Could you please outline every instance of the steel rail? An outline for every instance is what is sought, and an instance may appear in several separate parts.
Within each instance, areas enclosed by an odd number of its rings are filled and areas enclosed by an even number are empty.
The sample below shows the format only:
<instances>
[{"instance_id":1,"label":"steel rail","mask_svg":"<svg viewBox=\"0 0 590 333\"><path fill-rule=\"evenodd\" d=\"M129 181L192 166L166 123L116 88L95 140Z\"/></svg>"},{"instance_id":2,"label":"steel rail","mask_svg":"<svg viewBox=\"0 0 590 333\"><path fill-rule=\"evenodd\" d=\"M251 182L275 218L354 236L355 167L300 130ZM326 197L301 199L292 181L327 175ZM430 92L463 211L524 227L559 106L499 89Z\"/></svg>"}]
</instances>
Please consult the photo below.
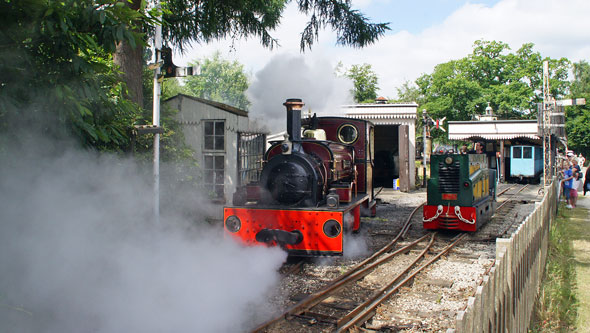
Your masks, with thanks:
<instances>
[{"instance_id":1,"label":"steel rail","mask_svg":"<svg viewBox=\"0 0 590 333\"><path fill-rule=\"evenodd\" d=\"M521 192L526 188L528 187L528 184L526 184L515 193L508 199L502 202L496 209L498 209L502 207L503 205L512 200L513 200L513 197L517 195L517 194Z\"/></svg>"},{"instance_id":2,"label":"steel rail","mask_svg":"<svg viewBox=\"0 0 590 333\"><path fill-rule=\"evenodd\" d=\"M353 326L370 318L369 314L377 308L380 304L403 286L425 268L437 260L443 255L445 254L459 242L465 238L468 234L461 234L450 244L420 267L416 269L403 280L397 284L392 288L388 286L389 290L381 290L375 300L365 306L363 310L358 312L354 317L347 322L340 324L336 332L341 332L349 329Z\"/></svg>"},{"instance_id":3,"label":"steel rail","mask_svg":"<svg viewBox=\"0 0 590 333\"><path fill-rule=\"evenodd\" d=\"M392 241L383 247L378 251L358 264L350 270L333 281L337 281L346 277L347 274L351 274L357 271L362 269L362 267L370 263L383 254L390 251L393 247L405 234L411 225L411 221L418 209L423 206L427 202L423 202L412 211L407 219L402 226L400 231Z\"/></svg>"},{"instance_id":4,"label":"steel rail","mask_svg":"<svg viewBox=\"0 0 590 333\"><path fill-rule=\"evenodd\" d=\"M293 315L302 313L307 309L318 304L323 300L328 297L329 293L337 290L348 283L355 281L365 276L380 264L392 258L396 255L407 251L429 235L426 235L408 245L397 250L372 264L371 263L385 253L390 251L393 247L405 234L411 225L411 221L418 209L423 206L425 202L413 209L413 210L402 226L401 230L392 241L345 273L333 280L330 284L320 291L312 294L281 314L260 325L252 330L252 332L261 332L265 329L278 322Z\"/></svg>"},{"instance_id":5,"label":"steel rail","mask_svg":"<svg viewBox=\"0 0 590 333\"><path fill-rule=\"evenodd\" d=\"M511 189L515 186L517 185L515 184L513 184L511 185L505 189L501 191L501 192L497 194L497 196L501 196L502 195L506 192Z\"/></svg>"},{"instance_id":6,"label":"steel rail","mask_svg":"<svg viewBox=\"0 0 590 333\"><path fill-rule=\"evenodd\" d=\"M423 258L430 249L434 243L436 233L432 233L430 241L420 254L415 258L413 262L406 266L406 268L395 277L390 283L383 287L378 291L370 298L366 301L354 309L349 313L338 320L337 327L339 328L343 326L343 323L348 323L351 319L356 317L373 302L384 292L389 288L395 283L399 281L413 266Z\"/></svg>"},{"instance_id":7,"label":"steel rail","mask_svg":"<svg viewBox=\"0 0 590 333\"><path fill-rule=\"evenodd\" d=\"M333 280L329 285L318 291L311 294L281 314L257 327L251 332L260 332L269 327L275 323L284 319L288 319L292 316L297 316L320 303L327 298L333 293L339 290L347 284L360 280L371 272L380 265L390 260L397 255L408 251L420 242L429 236L424 234L424 236L409 244L387 255L364 268L354 272L350 271L342 275L337 279ZM352 272L352 274L347 273Z\"/></svg>"}]
</instances>

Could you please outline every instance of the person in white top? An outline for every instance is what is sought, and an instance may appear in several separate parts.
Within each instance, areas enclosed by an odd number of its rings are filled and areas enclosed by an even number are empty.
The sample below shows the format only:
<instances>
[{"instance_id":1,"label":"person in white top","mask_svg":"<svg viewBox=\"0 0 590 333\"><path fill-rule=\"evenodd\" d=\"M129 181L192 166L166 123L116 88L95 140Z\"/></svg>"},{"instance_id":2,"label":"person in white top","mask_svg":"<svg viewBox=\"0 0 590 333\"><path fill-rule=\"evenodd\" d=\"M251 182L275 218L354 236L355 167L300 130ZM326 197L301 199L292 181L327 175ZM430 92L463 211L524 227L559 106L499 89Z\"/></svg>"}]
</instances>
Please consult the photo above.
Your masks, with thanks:
<instances>
[{"instance_id":1,"label":"person in white top","mask_svg":"<svg viewBox=\"0 0 590 333\"><path fill-rule=\"evenodd\" d=\"M574 208L576 207L578 195L578 189L580 185L581 182L579 178L580 178L581 173L575 168L572 169L573 173L572 186L570 190L570 205Z\"/></svg>"}]
</instances>

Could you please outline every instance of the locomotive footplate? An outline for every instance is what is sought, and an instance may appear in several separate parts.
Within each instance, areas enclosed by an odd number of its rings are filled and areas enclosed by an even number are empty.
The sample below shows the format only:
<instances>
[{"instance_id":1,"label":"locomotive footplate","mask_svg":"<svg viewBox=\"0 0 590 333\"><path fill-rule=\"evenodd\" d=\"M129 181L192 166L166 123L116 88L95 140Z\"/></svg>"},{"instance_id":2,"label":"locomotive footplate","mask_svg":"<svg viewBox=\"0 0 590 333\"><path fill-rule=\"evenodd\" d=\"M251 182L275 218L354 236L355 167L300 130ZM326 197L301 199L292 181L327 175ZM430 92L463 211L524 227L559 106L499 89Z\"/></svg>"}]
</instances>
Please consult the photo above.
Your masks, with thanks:
<instances>
[{"instance_id":1,"label":"locomotive footplate","mask_svg":"<svg viewBox=\"0 0 590 333\"><path fill-rule=\"evenodd\" d=\"M236 206L224 208L224 227L226 235L238 240L247 245L281 246L291 255L313 256L318 255L342 255L344 233L348 231L357 231L360 227L361 205L370 199L368 195L363 195L355 198L350 204L342 204L337 208L331 208L326 206L316 207L306 207L282 208L267 206Z\"/></svg>"}]
</instances>

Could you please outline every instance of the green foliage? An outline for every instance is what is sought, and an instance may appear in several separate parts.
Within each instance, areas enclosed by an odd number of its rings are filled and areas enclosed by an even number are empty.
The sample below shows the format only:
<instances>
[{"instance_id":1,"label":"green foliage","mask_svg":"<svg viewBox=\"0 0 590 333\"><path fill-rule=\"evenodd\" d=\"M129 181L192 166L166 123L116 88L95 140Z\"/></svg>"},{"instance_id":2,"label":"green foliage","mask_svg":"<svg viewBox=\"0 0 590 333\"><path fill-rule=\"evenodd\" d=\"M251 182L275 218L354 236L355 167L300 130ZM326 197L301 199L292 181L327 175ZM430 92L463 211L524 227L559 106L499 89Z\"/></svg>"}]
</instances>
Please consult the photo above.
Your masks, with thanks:
<instances>
[{"instance_id":1,"label":"green foliage","mask_svg":"<svg viewBox=\"0 0 590 333\"><path fill-rule=\"evenodd\" d=\"M585 156L590 156L590 148L588 144L590 141L590 105L583 105L585 106L566 107L566 130L568 138L568 147L576 152L580 152ZM573 64L573 73L574 77L571 83L570 94L569 98L586 98L586 103L590 103L590 65L585 61L581 61Z\"/></svg>"},{"instance_id":2,"label":"green foliage","mask_svg":"<svg viewBox=\"0 0 590 333\"><path fill-rule=\"evenodd\" d=\"M3 25L0 35L0 69L3 73L0 84L0 125L3 132L18 135L24 126L51 136L60 137L75 134L83 145L107 149L117 150L129 143L129 128L138 109L123 98L125 87L119 80L118 74L112 64L111 54L115 49L116 43L124 40L133 45L142 45L142 36L133 32L133 22L141 16L138 12L131 10L116 0L64 0L60 1L32 0L15 1L0 0L0 15Z\"/></svg>"},{"instance_id":3,"label":"green foliage","mask_svg":"<svg viewBox=\"0 0 590 333\"><path fill-rule=\"evenodd\" d=\"M175 96L179 94L191 95L186 85L180 85L180 79L176 78L170 78L163 81L161 87L161 99L164 100Z\"/></svg>"},{"instance_id":4,"label":"green foliage","mask_svg":"<svg viewBox=\"0 0 590 333\"><path fill-rule=\"evenodd\" d=\"M364 64L362 65L354 65L346 72L346 76L352 80L354 85L353 91L354 98L357 103L372 102L377 98L378 80L377 74L372 69L371 64Z\"/></svg>"},{"instance_id":5,"label":"green foliage","mask_svg":"<svg viewBox=\"0 0 590 333\"><path fill-rule=\"evenodd\" d=\"M394 101L397 103L404 103L415 102L421 104L422 97L420 91L416 85L409 81L405 81L401 87L396 88L398 98Z\"/></svg>"},{"instance_id":6,"label":"green foliage","mask_svg":"<svg viewBox=\"0 0 590 333\"><path fill-rule=\"evenodd\" d=\"M201 70L200 75L190 76L185 79L186 92L190 95L227 104L243 110L248 110L250 103L245 93L249 86L249 80L244 71L243 65L236 61L231 62L222 58L219 52L215 52L211 58L207 58L203 60L197 60L190 65L198 65Z\"/></svg>"},{"instance_id":7,"label":"green foliage","mask_svg":"<svg viewBox=\"0 0 590 333\"><path fill-rule=\"evenodd\" d=\"M166 23L163 30L164 39L182 48L192 42L207 43L213 40L229 37L236 39L254 36L259 38L263 46L272 48L278 44L277 40L271 36L270 32L278 27L284 9L291 0L266 0L220 1L168 0L164 6L165 10L163 18ZM311 47L318 36L320 30L330 25L337 34L337 44L359 47L364 47L374 42L388 30L388 23L369 23L367 18L357 11L350 8L350 1L342 0L297 0L299 11L307 15L310 19L301 35L300 48L304 50Z\"/></svg>"},{"instance_id":8,"label":"green foliage","mask_svg":"<svg viewBox=\"0 0 590 333\"><path fill-rule=\"evenodd\" d=\"M524 119L536 117L536 103L542 102L542 65L543 59L539 53L533 51L533 43L525 44L514 53L510 53L510 47L503 42L479 40L475 42L472 54L460 59L437 65L432 74L424 74L415 81L420 95L416 99L421 101L421 107L426 108L431 118L440 118L447 117L447 120L471 120L475 115L484 114L488 101L499 119ZM570 64L567 59L547 59L550 66L550 85L552 95L556 98L563 97L568 88L567 75ZM433 133L433 135L447 136L442 133ZM411 90L413 98L417 92Z\"/></svg>"}]
</instances>

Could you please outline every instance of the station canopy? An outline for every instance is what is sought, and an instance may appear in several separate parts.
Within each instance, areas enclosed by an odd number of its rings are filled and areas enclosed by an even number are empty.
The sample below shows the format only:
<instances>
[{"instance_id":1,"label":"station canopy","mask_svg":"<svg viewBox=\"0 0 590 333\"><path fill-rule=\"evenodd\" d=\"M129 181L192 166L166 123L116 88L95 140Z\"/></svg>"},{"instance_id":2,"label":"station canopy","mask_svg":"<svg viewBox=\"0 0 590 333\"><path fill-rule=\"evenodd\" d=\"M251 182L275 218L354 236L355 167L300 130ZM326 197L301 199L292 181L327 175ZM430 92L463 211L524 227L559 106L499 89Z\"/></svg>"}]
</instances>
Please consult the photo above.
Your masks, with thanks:
<instances>
[{"instance_id":1,"label":"station canopy","mask_svg":"<svg viewBox=\"0 0 590 333\"><path fill-rule=\"evenodd\" d=\"M538 124L537 120L495 120L491 121L448 121L449 137L450 140L465 140L475 138L482 138L486 140L508 140L518 138L528 138L536 140L540 140L538 129Z\"/></svg>"}]
</instances>

